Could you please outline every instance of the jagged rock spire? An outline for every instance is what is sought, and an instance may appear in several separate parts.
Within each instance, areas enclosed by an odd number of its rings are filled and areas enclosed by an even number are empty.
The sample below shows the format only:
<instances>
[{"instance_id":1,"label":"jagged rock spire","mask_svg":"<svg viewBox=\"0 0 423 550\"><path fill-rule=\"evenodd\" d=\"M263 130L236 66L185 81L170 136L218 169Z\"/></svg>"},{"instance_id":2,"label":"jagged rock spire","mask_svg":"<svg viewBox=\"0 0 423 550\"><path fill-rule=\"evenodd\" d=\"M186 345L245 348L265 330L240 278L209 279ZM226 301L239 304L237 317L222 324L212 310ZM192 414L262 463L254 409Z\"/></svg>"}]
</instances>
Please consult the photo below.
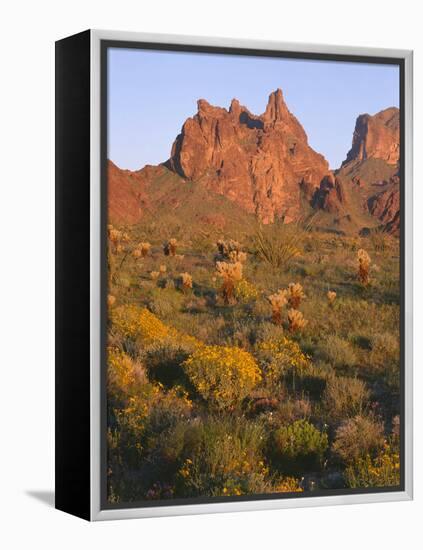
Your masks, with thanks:
<instances>
[{"instance_id":1,"label":"jagged rock spire","mask_svg":"<svg viewBox=\"0 0 423 550\"><path fill-rule=\"evenodd\" d=\"M284 100L282 91L279 87L278 89L271 93L269 97L268 102L265 113L263 118L266 123L275 123L284 119L288 115L288 110Z\"/></svg>"}]
</instances>

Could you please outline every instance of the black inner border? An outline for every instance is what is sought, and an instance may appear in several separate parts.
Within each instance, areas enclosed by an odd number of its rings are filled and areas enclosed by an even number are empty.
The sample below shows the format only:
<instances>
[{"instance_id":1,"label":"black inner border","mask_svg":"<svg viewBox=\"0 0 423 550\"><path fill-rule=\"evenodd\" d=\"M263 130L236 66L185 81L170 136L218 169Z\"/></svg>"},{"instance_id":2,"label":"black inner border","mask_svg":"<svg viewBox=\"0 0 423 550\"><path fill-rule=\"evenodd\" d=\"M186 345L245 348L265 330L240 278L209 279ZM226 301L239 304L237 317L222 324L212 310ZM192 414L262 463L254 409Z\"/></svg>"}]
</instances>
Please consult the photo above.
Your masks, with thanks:
<instances>
[{"instance_id":1,"label":"black inner border","mask_svg":"<svg viewBox=\"0 0 423 550\"><path fill-rule=\"evenodd\" d=\"M409 145L405 143L405 59L373 56L288 52L281 50L259 50L251 48L241 48L171 44L112 40L100 40L100 62L101 82L100 97L101 107L100 134L101 219L100 224L101 234L100 238L101 254L101 325L100 329L101 363L101 401L100 405L101 427L101 438L100 505L102 510L133 508L148 508L152 507L267 500L362 494L387 493L404 491L405 485L405 389L405 301L405 252L404 248L405 238L405 148ZM107 398L106 394L107 380L107 209L108 112L108 72L107 53L109 48L114 48L229 55L299 59L342 62L395 65L399 67L400 107L400 293L400 472L400 486L329 490L319 490L301 493L280 493L219 497L180 498L152 501L137 501L114 504L107 503Z\"/></svg>"}]
</instances>

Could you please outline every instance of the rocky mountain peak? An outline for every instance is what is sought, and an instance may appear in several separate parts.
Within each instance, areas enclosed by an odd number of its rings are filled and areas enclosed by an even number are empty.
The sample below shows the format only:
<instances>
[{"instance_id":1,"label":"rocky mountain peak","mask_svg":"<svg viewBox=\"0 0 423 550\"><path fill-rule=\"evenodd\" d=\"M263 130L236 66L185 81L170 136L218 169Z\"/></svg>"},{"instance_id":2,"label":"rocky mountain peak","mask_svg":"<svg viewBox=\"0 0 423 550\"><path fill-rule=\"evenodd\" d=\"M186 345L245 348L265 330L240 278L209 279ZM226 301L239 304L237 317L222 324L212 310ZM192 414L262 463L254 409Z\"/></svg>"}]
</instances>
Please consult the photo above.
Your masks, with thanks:
<instances>
[{"instance_id":1,"label":"rocky mountain peak","mask_svg":"<svg viewBox=\"0 0 423 550\"><path fill-rule=\"evenodd\" d=\"M368 114L363 114L357 117L351 148L347 155L344 165L350 162L361 161L371 158L381 159L385 161L389 164L397 164L399 160L400 147L399 146L399 109L392 107L380 112L372 116Z\"/></svg>"},{"instance_id":2,"label":"rocky mountain peak","mask_svg":"<svg viewBox=\"0 0 423 550\"><path fill-rule=\"evenodd\" d=\"M312 209L326 211L324 218L328 226L341 230L340 225L364 227L366 220L370 229L378 223L390 233L398 234L400 225L399 147L399 109L389 108L374 115L364 114L357 117L351 148L341 168L332 174L325 158L309 146L307 136L301 124L289 110L280 88L270 93L264 114L255 115L236 98L232 99L228 109L210 104L206 99L198 99L196 113L185 121L173 144L169 160L157 167L147 166L139 171L120 170L111 162L108 168L110 220L136 223L147 210L153 212L155 208L174 208L183 203L193 185L183 185L190 181L195 186L194 198L214 197L212 205L219 194L234 204L234 212L256 215L265 224L283 218L286 223L300 219Z\"/></svg>"},{"instance_id":3,"label":"rocky mountain peak","mask_svg":"<svg viewBox=\"0 0 423 550\"><path fill-rule=\"evenodd\" d=\"M263 116L264 121L269 124L276 123L285 119L289 116L289 112L284 100L282 91L279 87L278 89L272 92L269 97L265 112Z\"/></svg>"},{"instance_id":4,"label":"rocky mountain peak","mask_svg":"<svg viewBox=\"0 0 423 550\"><path fill-rule=\"evenodd\" d=\"M211 105L204 99L198 100L198 113L184 123L180 134L173 144L171 157L166 164L183 178L201 182L210 189L227 197L248 212L255 213L265 222L272 222L275 218L283 216L287 221L300 217L301 182L307 181L307 188L311 194L328 171L328 164L322 155L318 154L308 145L306 133L299 122L288 110L281 90L278 89L270 94L264 115L254 115L236 99L232 100L229 110Z\"/></svg>"}]
</instances>

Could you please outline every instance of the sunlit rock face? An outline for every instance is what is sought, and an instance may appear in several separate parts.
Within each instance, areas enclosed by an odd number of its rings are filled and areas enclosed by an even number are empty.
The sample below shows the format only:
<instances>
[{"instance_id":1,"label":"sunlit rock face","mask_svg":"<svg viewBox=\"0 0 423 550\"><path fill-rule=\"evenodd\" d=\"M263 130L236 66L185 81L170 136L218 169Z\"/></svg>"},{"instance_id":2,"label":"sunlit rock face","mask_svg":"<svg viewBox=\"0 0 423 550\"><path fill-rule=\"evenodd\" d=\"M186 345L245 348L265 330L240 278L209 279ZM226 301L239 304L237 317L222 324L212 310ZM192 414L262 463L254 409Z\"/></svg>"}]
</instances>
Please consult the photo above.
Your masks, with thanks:
<instances>
[{"instance_id":1,"label":"sunlit rock face","mask_svg":"<svg viewBox=\"0 0 423 550\"><path fill-rule=\"evenodd\" d=\"M313 150L308 144L307 136L302 126L288 108L284 100L282 91L279 89L270 94L265 112L258 116L253 114L236 99L232 100L229 110L211 105L204 99L198 100L198 113L186 121L174 143L168 165L181 176L188 179L202 182L214 192L224 195L247 211L256 214L266 223L272 222L277 217L284 217L286 221L297 219L301 214L301 193L305 193L310 200L322 179L330 170L324 157Z\"/></svg>"}]
</instances>

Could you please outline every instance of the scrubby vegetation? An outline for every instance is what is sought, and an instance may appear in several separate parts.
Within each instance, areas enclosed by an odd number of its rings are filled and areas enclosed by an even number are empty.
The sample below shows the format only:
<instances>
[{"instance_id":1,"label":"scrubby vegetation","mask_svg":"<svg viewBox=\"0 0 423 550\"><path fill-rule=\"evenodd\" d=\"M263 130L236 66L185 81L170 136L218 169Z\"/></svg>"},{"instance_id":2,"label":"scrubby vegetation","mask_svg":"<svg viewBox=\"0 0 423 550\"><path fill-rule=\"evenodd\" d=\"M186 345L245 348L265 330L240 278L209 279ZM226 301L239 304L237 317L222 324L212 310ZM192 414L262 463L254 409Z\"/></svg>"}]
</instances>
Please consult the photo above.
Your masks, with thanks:
<instances>
[{"instance_id":1,"label":"scrubby vegetation","mask_svg":"<svg viewBox=\"0 0 423 550\"><path fill-rule=\"evenodd\" d=\"M352 237L316 231L310 225L232 226L225 233L194 224L179 225L168 220L161 226L147 218L141 226L109 227L108 264L107 472L108 500L112 503L187 497L234 497L251 494L308 492L314 490L396 486L400 481L399 450L400 376L399 337L399 244L394 238Z\"/></svg>"}]
</instances>

